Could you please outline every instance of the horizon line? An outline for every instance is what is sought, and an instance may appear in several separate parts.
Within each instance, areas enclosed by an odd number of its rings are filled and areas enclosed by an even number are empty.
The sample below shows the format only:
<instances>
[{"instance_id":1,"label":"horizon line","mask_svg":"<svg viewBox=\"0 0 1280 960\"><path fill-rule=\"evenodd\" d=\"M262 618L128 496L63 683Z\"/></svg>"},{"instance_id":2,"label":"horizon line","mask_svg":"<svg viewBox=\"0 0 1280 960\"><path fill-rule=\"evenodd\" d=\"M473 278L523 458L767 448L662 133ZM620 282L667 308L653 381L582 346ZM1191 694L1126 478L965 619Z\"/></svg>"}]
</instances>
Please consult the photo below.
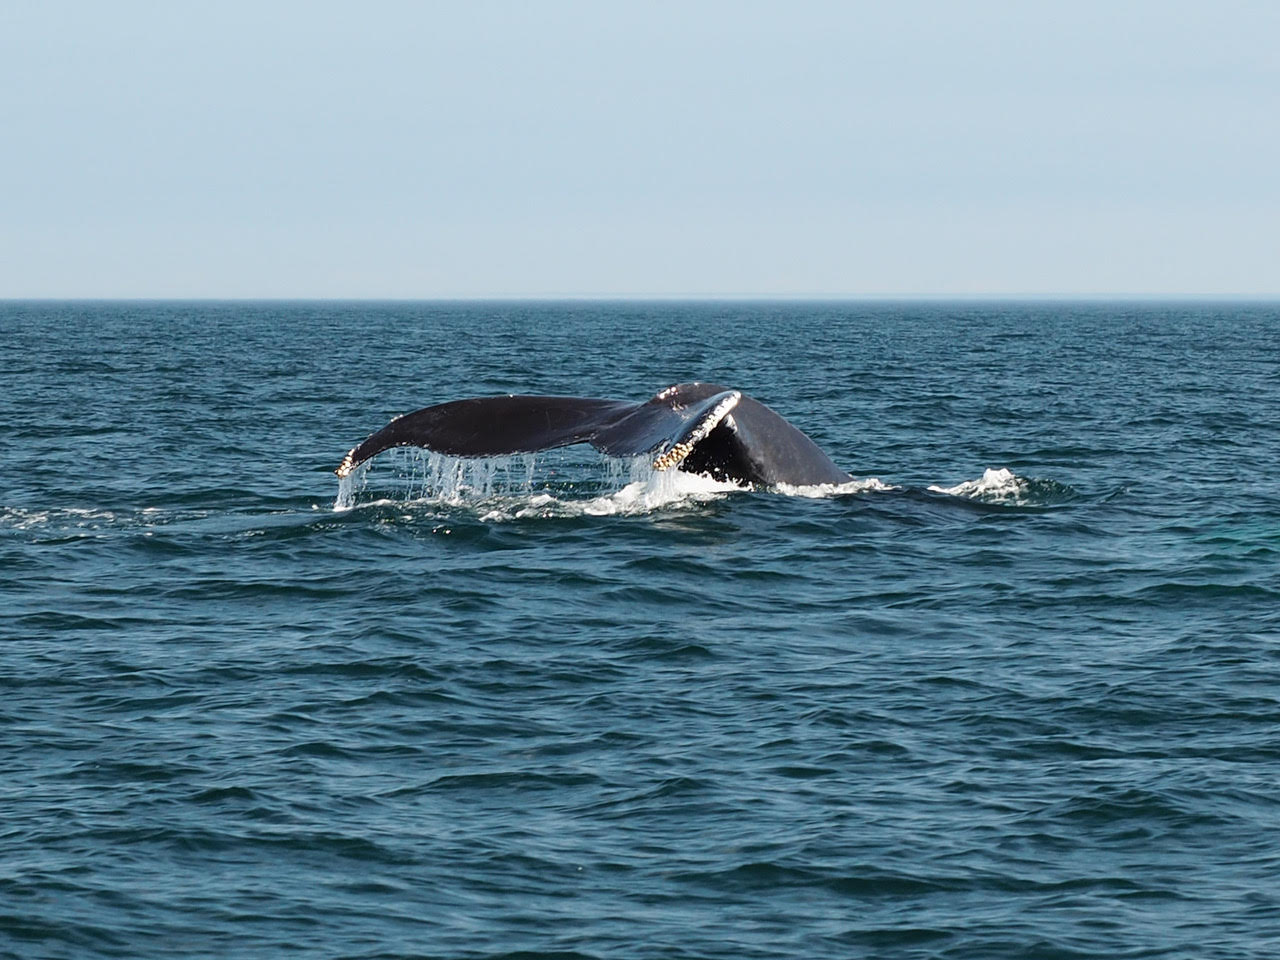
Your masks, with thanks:
<instances>
[{"instance_id":1,"label":"horizon line","mask_svg":"<svg viewBox=\"0 0 1280 960\"><path fill-rule=\"evenodd\" d=\"M669 302L765 302L788 303L927 302L1229 302L1280 303L1280 292L1270 293L951 293L785 294L771 293L749 294L707 294L685 293L659 294L591 293L541 294L471 294L404 296L361 295L339 296L285 295L146 295L0 296L0 303L26 303L115 302L126 303L161 302L248 303L255 302L334 303L458 303Z\"/></svg>"}]
</instances>

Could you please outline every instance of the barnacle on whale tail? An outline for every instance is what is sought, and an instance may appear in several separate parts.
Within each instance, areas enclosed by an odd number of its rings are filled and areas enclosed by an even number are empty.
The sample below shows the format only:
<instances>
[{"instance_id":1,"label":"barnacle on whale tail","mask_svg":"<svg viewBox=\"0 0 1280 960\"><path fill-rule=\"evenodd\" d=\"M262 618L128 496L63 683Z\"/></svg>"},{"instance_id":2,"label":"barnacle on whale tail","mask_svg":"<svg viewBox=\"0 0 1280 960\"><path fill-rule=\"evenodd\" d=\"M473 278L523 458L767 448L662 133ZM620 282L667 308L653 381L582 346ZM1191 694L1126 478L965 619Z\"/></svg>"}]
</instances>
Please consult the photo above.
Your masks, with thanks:
<instances>
[{"instance_id":1,"label":"barnacle on whale tail","mask_svg":"<svg viewBox=\"0 0 1280 960\"><path fill-rule=\"evenodd\" d=\"M655 458L652 465L655 470L664 471L679 465L706 436L719 425L740 400L742 395L737 390L714 406L688 434L686 438Z\"/></svg>"}]
</instances>

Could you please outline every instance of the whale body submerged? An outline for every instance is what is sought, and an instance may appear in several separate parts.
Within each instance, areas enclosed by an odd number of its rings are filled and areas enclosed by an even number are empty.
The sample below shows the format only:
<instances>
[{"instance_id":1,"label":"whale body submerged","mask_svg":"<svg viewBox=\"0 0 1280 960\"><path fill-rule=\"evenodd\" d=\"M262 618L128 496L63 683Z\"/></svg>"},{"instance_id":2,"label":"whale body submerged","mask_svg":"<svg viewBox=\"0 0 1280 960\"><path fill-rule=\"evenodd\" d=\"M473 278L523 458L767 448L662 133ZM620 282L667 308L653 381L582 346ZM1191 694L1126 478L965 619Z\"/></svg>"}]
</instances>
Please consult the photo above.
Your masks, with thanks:
<instances>
[{"instance_id":1,"label":"whale body submerged","mask_svg":"<svg viewBox=\"0 0 1280 960\"><path fill-rule=\"evenodd\" d=\"M457 400L431 406L396 418L349 451L335 471L341 479L380 452L397 446L417 446L442 454L463 457L483 457L532 452L586 442L609 457L649 456L656 470L676 469L746 486L841 484L853 478L835 465L813 441L770 408L742 392L715 384L691 382L670 386L643 402L560 396L511 395Z\"/></svg>"}]
</instances>

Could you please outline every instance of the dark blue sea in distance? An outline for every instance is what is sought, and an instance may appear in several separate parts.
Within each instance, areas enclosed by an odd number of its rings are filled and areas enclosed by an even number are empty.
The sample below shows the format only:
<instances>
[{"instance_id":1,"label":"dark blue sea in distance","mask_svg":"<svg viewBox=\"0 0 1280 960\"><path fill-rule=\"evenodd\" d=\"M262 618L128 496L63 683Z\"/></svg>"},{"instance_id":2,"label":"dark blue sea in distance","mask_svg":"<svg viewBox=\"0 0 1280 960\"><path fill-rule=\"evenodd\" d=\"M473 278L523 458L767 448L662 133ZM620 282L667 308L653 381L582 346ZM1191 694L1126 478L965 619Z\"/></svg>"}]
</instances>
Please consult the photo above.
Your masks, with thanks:
<instances>
[{"instance_id":1,"label":"dark blue sea in distance","mask_svg":"<svg viewBox=\"0 0 1280 960\"><path fill-rule=\"evenodd\" d=\"M12 303L0 304L0 954L7 957L678 958L1273 958L1280 955L1280 305L1133 303ZM379 456L340 510L334 469L346 450L395 415L448 399L510 392L642 399L691 378L729 383L777 409L857 478L840 489L730 492L575 449L477 464L403 450Z\"/></svg>"}]
</instances>

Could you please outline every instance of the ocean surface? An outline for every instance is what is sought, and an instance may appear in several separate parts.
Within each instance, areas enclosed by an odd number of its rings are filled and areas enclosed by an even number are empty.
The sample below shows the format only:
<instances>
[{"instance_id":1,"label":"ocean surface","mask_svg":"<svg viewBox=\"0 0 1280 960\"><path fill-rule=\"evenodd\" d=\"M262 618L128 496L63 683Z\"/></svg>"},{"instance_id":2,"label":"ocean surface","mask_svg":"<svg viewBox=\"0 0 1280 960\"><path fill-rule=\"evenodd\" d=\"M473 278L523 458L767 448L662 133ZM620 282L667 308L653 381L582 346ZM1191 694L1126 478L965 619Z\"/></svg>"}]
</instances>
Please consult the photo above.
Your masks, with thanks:
<instances>
[{"instance_id":1,"label":"ocean surface","mask_svg":"<svg viewBox=\"0 0 1280 960\"><path fill-rule=\"evenodd\" d=\"M1280 305L1147 303L7 303L0 317L0 957L685 958L1273 958L1280 955ZM448 399L510 392L641 399L692 378L728 383L767 403L814 439L855 481L837 488L743 491L578 450L470 462L391 450L342 491L333 470L348 449L395 415Z\"/></svg>"}]
</instances>

